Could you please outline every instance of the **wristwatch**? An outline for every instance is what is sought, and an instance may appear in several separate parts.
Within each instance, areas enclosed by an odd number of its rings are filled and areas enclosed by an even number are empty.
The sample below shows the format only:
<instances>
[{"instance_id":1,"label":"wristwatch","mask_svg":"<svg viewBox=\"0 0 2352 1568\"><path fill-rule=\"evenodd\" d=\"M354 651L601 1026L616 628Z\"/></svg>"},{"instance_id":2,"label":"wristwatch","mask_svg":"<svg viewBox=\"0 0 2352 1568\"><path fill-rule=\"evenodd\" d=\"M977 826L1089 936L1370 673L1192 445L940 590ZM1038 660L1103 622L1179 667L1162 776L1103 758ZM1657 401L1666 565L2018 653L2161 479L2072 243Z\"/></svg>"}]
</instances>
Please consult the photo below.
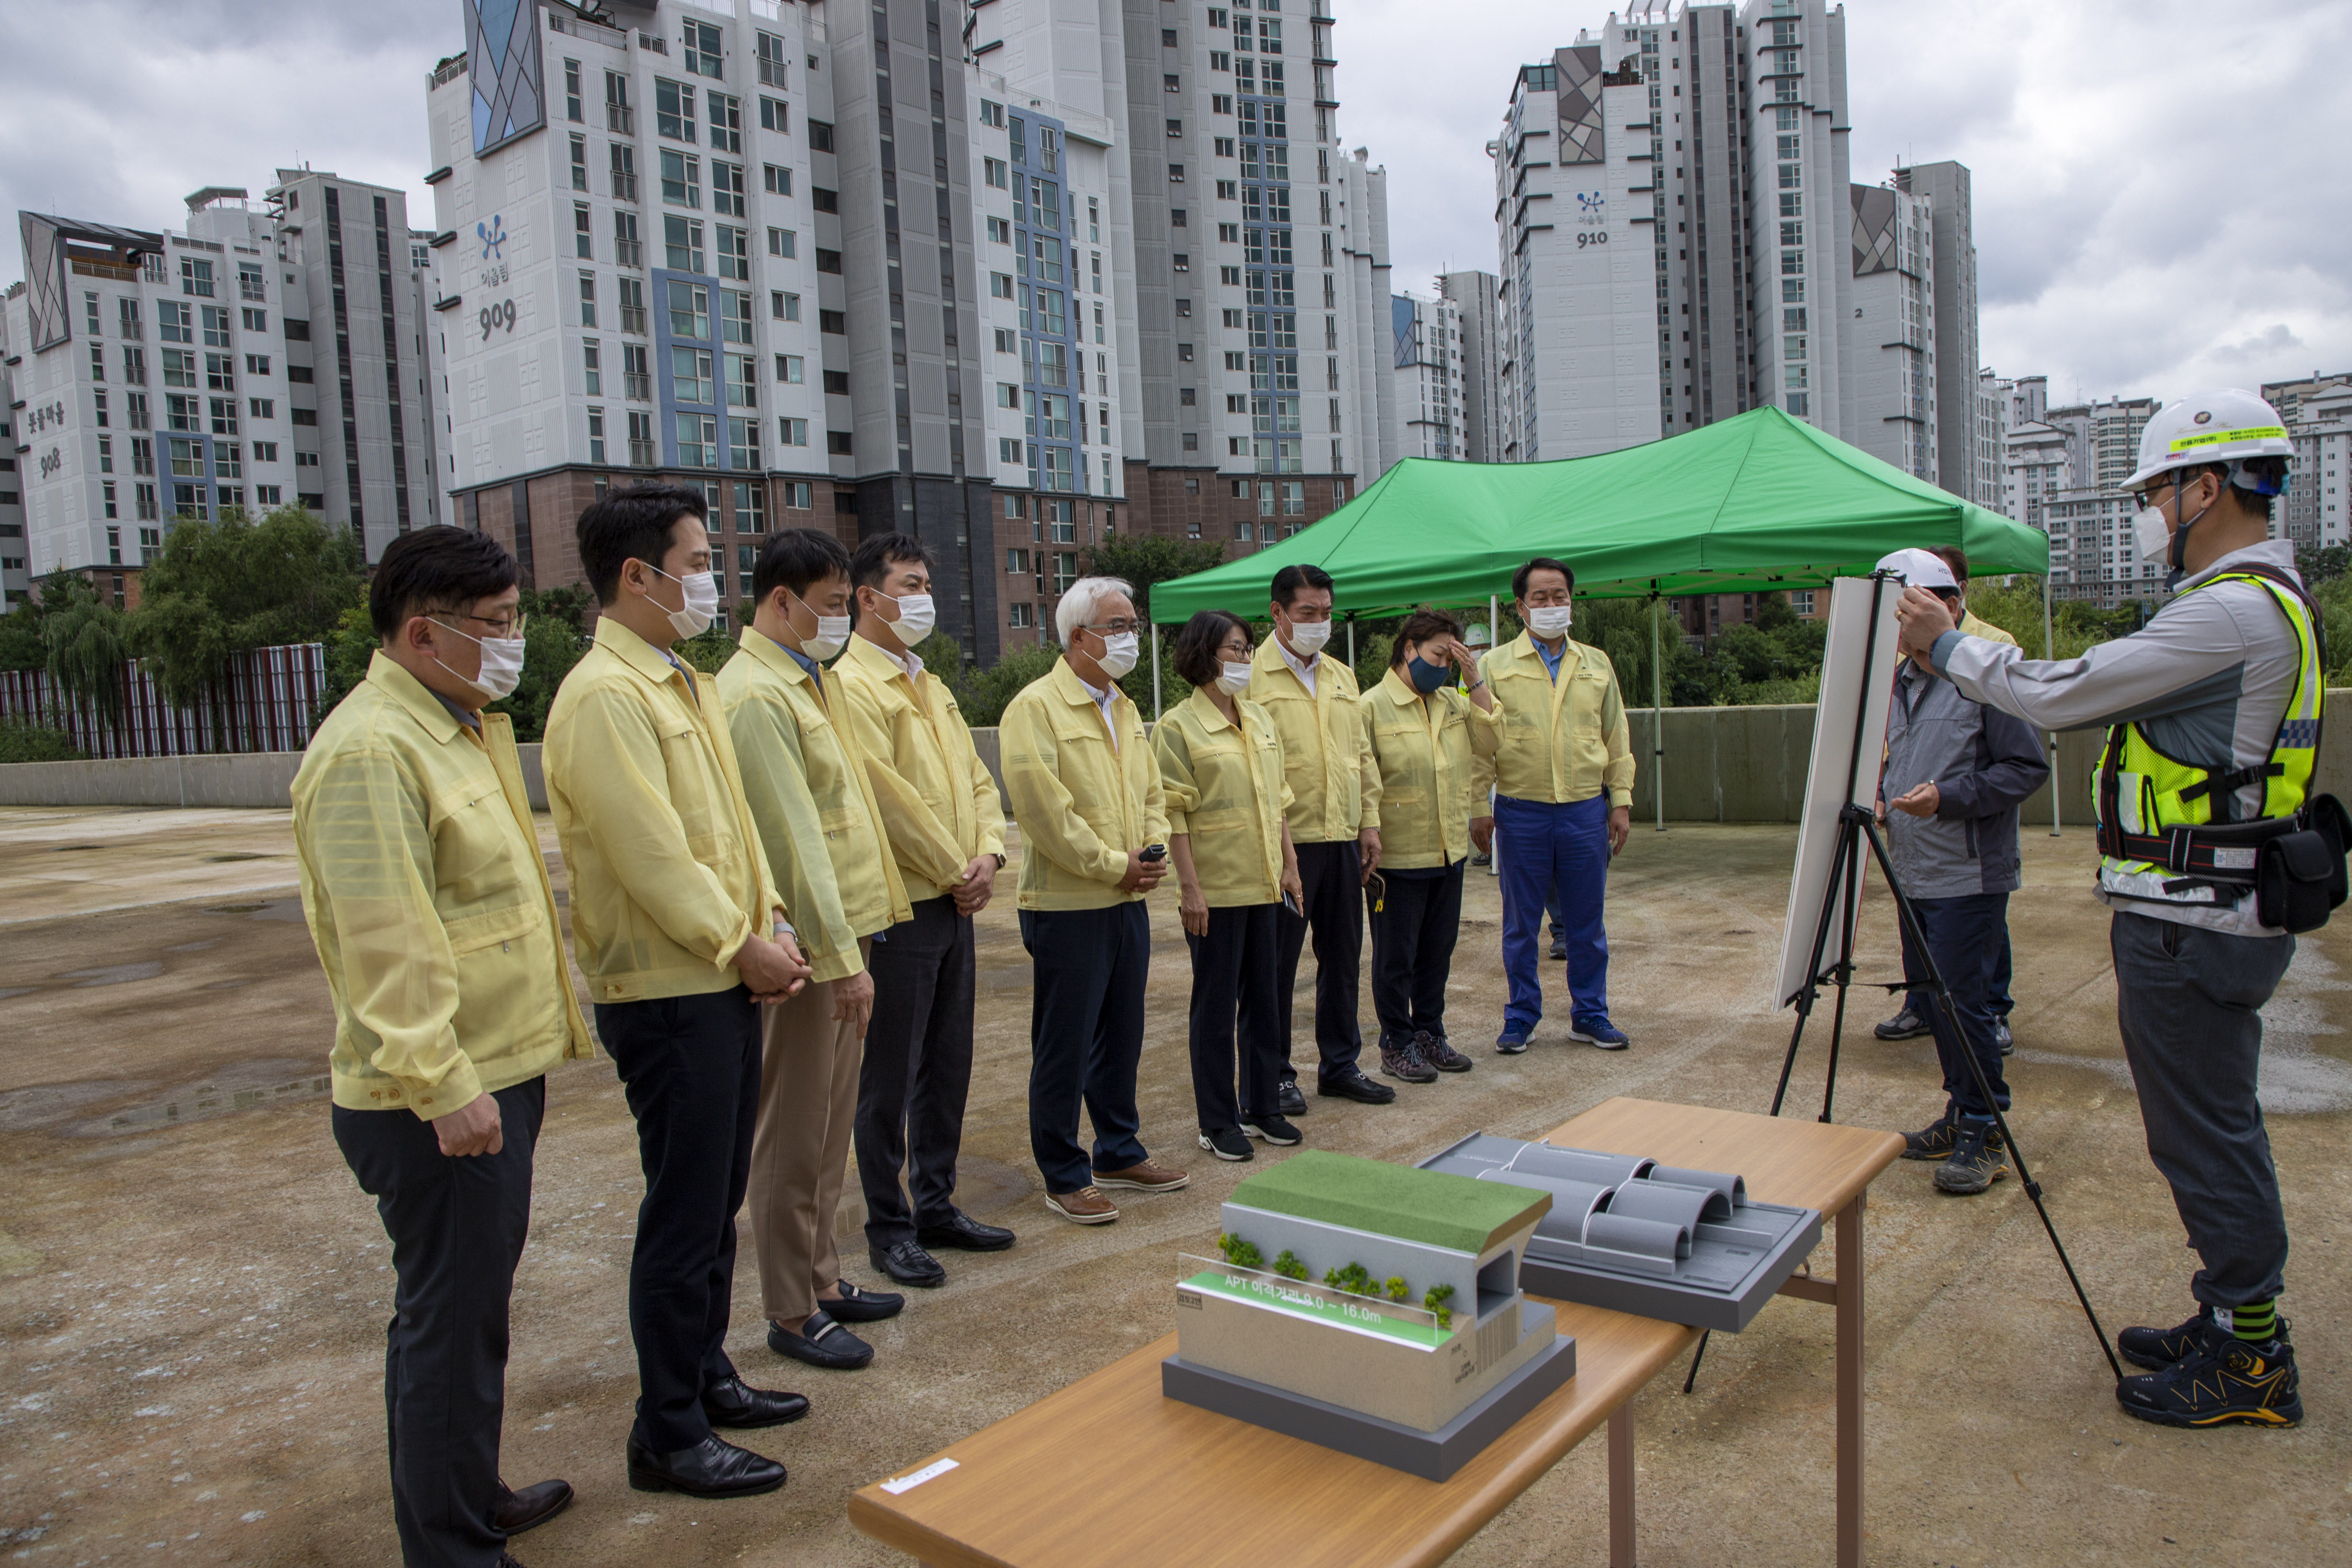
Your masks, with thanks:
<instances>
[{"instance_id":1,"label":"wristwatch","mask_svg":"<svg viewBox=\"0 0 2352 1568\"><path fill-rule=\"evenodd\" d=\"M1003 868L1007 863L1005 856L1002 852L998 852L994 854L995 866L1000 870Z\"/></svg>"}]
</instances>

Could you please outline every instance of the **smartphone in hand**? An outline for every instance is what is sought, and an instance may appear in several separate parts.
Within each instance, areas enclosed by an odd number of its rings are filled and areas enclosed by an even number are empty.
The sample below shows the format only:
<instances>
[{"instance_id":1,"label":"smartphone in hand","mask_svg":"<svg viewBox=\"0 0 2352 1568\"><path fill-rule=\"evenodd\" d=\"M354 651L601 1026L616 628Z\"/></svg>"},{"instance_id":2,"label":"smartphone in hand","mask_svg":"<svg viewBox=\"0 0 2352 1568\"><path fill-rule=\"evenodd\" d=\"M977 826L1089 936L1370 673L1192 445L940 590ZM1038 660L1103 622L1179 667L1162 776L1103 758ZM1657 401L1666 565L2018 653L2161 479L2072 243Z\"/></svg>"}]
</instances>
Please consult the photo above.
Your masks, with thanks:
<instances>
[{"instance_id":1,"label":"smartphone in hand","mask_svg":"<svg viewBox=\"0 0 2352 1568\"><path fill-rule=\"evenodd\" d=\"M1167 854L1167 847L1163 844L1156 844L1147 847L1139 854L1139 859L1145 863L1155 863L1164 859Z\"/></svg>"},{"instance_id":2,"label":"smartphone in hand","mask_svg":"<svg viewBox=\"0 0 2352 1568\"><path fill-rule=\"evenodd\" d=\"M1303 917L1303 909L1296 897L1286 889L1282 893L1280 901L1283 908L1295 916Z\"/></svg>"}]
</instances>

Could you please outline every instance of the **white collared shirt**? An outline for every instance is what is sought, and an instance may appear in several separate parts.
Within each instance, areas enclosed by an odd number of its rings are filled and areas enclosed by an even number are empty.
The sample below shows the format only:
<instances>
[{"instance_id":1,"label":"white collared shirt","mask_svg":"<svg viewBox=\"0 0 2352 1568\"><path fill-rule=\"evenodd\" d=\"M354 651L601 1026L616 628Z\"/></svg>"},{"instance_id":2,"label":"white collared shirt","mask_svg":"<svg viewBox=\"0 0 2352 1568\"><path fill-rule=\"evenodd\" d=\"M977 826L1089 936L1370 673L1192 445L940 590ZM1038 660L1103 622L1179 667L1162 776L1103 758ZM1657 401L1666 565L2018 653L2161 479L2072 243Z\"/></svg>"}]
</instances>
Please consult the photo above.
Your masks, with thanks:
<instances>
[{"instance_id":1,"label":"white collared shirt","mask_svg":"<svg viewBox=\"0 0 2352 1568\"><path fill-rule=\"evenodd\" d=\"M875 644L877 649L912 679L919 679L925 668L924 661L910 649L902 657Z\"/></svg>"},{"instance_id":2,"label":"white collared shirt","mask_svg":"<svg viewBox=\"0 0 2352 1568\"><path fill-rule=\"evenodd\" d=\"M1303 662L1277 635L1276 641L1278 653L1297 677L1310 696L1316 693L1316 668L1322 655L1320 651Z\"/></svg>"},{"instance_id":3,"label":"white collared shirt","mask_svg":"<svg viewBox=\"0 0 2352 1568\"><path fill-rule=\"evenodd\" d=\"M1092 699L1101 714L1115 753L1118 751L1119 735L1111 717L1110 709L1116 689L1115 686L1099 689L1076 676L1073 668L1073 676Z\"/></svg>"}]
</instances>

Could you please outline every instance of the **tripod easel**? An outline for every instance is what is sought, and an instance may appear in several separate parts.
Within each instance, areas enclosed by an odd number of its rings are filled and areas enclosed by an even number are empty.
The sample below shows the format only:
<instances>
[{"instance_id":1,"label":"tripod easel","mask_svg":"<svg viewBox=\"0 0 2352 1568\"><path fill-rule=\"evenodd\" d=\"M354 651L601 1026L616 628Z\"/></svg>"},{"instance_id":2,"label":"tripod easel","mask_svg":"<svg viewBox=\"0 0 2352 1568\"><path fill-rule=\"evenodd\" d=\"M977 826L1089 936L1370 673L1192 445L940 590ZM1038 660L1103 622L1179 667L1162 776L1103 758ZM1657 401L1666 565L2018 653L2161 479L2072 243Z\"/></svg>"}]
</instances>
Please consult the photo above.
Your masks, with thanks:
<instances>
[{"instance_id":1,"label":"tripod easel","mask_svg":"<svg viewBox=\"0 0 2352 1568\"><path fill-rule=\"evenodd\" d=\"M1810 1016L1825 984L1836 990L1820 1121L1831 1122L1847 991L1853 983L1853 950L1859 911L1864 842L1892 896L1902 929L1927 970L1925 984L1956 1039L1966 1040L1955 1001L1937 964L1916 910L1895 871L1871 810L1853 803L1860 773L1875 647L1875 637L1865 643L1854 739L1850 753L1836 846L1817 924L1804 987L1792 999L1796 1016L1769 1113L1779 1116ZM2118 1384L2125 1374L2051 1219L2041 1185L2032 1176L1973 1050L1963 1050L1969 1070L2068 1279ZM1874 574L1870 621L1875 626L1889 574ZM1701 1336L1683 1392L1691 1393L1708 1337ZM1839 937L1834 961L1825 964L1833 929ZM1906 977L1900 986L1885 985L1887 990L1921 988Z\"/></svg>"}]
</instances>

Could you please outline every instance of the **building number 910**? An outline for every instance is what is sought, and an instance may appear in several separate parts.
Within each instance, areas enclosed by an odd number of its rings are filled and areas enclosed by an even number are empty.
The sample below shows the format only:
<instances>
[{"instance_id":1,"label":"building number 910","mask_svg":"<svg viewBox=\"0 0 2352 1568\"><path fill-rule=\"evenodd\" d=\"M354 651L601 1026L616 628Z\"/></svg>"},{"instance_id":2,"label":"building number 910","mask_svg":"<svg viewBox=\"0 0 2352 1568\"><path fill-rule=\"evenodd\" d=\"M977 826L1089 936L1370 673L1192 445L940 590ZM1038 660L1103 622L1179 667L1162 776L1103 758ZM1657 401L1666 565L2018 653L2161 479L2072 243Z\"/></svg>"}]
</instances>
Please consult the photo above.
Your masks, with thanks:
<instances>
[{"instance_id":1,"label":"building number 910","mask_svg":"<svg viewBox=\"0 0 2352 1568\"><path fill-rule=\"evenodd\" d=\"M488 341L495 331L502 329L511 333L515 324L517 311L511 298L486 307L477 313L484 339Z\"/></svg>"},{"instance_id":2,"label":"building number 910","mask_svg":"<svg viewBox=\"0 0 2352 1568\"><path fill-rule=\"evenodd\" d=\"M1591 246L1601 245L1608 243L1609 234L1605 229L1599 230L1579 231L1576 237L1578 247L1582 248Z\"/></svg>"}]
</instances>

